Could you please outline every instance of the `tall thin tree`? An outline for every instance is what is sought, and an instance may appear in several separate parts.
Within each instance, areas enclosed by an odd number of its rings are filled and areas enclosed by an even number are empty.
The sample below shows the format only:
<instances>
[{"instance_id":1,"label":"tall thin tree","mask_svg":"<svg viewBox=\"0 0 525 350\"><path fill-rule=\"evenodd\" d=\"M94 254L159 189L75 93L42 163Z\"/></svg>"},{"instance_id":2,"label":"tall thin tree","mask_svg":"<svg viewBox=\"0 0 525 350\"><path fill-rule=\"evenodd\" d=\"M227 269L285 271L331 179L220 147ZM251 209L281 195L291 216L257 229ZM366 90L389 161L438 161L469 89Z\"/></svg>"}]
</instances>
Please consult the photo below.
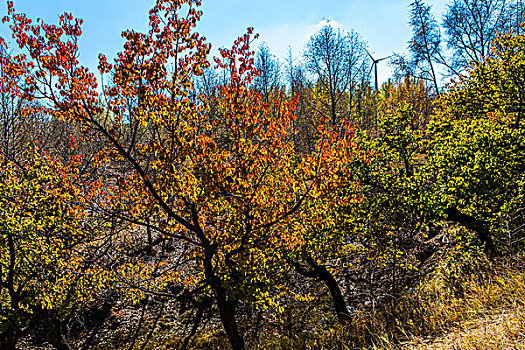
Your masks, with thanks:
<instances>
[{"instance_id":1,"label":"tall thin tree","mask_svg":"<svg viewBox=\"0 0 525 350\"><path fill-rule=\"evenodd\" d=\"M414 0L410 6L410 19L409 23L412 29L412 37L409 43L409 48L411 56L411 63L416 76L423 79L431 81L434 87L437 96L440 92L438 82L438 75L436 65L441 55L441 36L439 26L431 12L431 6L427 5L421 0Z\"/></svg>"}]
</instances>

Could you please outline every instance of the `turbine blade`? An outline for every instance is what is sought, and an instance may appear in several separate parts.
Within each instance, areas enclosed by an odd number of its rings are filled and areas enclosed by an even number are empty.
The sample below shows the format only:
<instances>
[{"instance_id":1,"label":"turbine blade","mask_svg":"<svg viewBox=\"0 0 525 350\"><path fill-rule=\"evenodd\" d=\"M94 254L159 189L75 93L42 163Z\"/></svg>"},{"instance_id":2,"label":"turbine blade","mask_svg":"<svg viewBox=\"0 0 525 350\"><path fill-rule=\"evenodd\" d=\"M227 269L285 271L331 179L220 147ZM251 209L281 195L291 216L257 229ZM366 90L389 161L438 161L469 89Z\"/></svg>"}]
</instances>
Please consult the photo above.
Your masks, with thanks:
<instances>
[{"instance_id":1,"label":"turbine blade","mask_svg":"<svg viewBox=\"0 0 525 350\"><path fill-rule=\"evenodd\" d=\"M394 56L395 55L392 55L382 58L379 59L375 61L377 62L380 62L384 60L388 59Z\"/></svg>"},{"instance_id":2,"label":"turbine blade","mask_svg":"<svg viewBox=\"0 0 525 350\"><path fill-rule=\"evenodd\" d=\"M376 61L367 49L365 47L365 50L368 55L372 60L374 63Z\"/></svg>"}]
</instances>

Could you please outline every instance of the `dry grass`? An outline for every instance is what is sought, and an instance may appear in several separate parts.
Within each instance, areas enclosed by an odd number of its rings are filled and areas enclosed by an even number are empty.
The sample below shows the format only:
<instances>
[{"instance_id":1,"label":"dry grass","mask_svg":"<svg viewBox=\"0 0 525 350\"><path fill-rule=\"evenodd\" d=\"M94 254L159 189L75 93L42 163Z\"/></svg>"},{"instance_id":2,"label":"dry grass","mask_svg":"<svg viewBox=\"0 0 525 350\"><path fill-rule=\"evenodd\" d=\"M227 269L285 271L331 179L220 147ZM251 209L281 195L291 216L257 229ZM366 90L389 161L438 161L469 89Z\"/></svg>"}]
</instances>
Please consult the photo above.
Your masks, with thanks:
<instances>
[{"instance_id":1,"label":"dry grass","mask_svg":"<svg viewBox=\"0 0 525 350\"><path fill-rule=\"evenodd\" d=\"M419 287L411 291L407 290L395 305L378 305L361 310L346 327L330 322L324 325L316 317L322 317L322 312L302 314L301 320L310 326L297 327L291 336L275 325L267 328L272 333L262 337L258 349L403 349L415 350L424 349L525 349L525 257L511 261L490 262L482 254L464 262L465 266L459 269L446 263L446 259L440 258L443 265L422 281ZM294 314L302 311L295 309Z\"/></svg>"},{"instance_id":2,"label":"dry grass","mask_svg":"<svg viewBox=\"0 0 525 350\"><path fill-rule=\"evenodd\" d=\"M456 328L441 336L434 339L416 339L411 343L404 344L405 348L414 350L433 349L492 349L496 350L513 349L525 349L525 310L522 308L505 310L498 314L489 315L468 321Z\"/></svg>"},{"instance_id":3,"label":"dry grass","mask_svg":"<svg viewBox=\"0 0 525 350\"><path fill-rule=\"evenodd\" d=\"M397 311L396 324L394 328L379 337L378 348L407 349L525 349L525 285L524 258L515 261L475 264L475 272L462 277L450 278L451 271L442 269L421 284L418 289L404 296Z\"/></svg>"}]
</instances>

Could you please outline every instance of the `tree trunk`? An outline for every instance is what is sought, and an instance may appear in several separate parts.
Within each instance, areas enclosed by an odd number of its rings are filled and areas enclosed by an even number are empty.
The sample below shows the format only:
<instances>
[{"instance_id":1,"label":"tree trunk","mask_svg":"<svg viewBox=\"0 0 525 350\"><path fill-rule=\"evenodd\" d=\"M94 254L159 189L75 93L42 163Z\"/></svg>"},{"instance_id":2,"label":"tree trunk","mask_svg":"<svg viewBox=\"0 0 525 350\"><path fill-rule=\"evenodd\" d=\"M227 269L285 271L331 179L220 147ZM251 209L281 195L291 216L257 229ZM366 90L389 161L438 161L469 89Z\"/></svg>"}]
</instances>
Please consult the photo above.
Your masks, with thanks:
<instances>
[{"instance_id":1,"label":"tree trunk","mask_svg":"<svg viewBox=\"0 0 525 350\"><path fill-rule=\"evenodd\" d=\"M194 315L193 325L189 335L185 337L184 341L181 348L182 350L186 350L192 337L195 335L202 321L205 309L202 305L197 305L197 310L195 316Z\"/></svg>"},{"instance_id":2,"label":"tree trunk","mask_svg":"<svg viewBox=\"0 0 525 350\"><path fill-rule=\"evenodd\" d=\"M245 348L244 340L240 334L235 317L235 303L227 300L225 294L222 294L215 291L215 295L217 299L218 306L221 319L224 329L228 337L233 350L244 350Z\"/></svg>"},{"instance_id":3,"label":"tree trunk","mask_svg":"<svg viewBox=\"0 0 525 350\"><path fill-rule=\"evenodd\" d=\"M448 220L455 222L476 233L478 237L485 246L484 251L490 258L494 257L497 253L497 251L492 238L490 232L486 227L486 223L485 223L478 219L469 215L461 213L457 208L450 208L445 211L448 216Z\"/></svg>"},{"instance_id":4,"label":"tree trunk","mask_svg":"<svg viewBox=\"0 0 525 350\"><path fill-rule=\"evenodd\" d=\"M222 283L213 270L212 258L213 253L209 250L205 251L204 266L206 278L214 294L219 311L220 318L233 350L244 350L245 346L244 341L239 331L235 316L235 303L227 299L226 291L222 285Z\"/></svg>"},{"instance_id":5,"label":"tree trunk","mask_svg":"<svg viewBox=\"0 0 525 350\"><path fill-rule=\"evenodd\" d=\"M324 282L329 290L332 297L334 307L339 321L345 323L350 320L350 316L348 312L347 306L339 286L337 282L333 276L328 270L325 266L317 264L312 258L308 257L306 261L313 269L318 278Z\"/></svg>"},{"instance_id":6,"label":"tree trunk","mask_svg":"<svg viewBox=\"0 0 525 350\"><path fill-rule=\"evenodd\" d=\"M338 319L341 323L345 323L351 319L348 312L347 306L339 286L337 282L330 272L326 268L325 266L319 265L311 258L309 257L305 260L312 269L313 270L306 270L300 263L292 263L297 272L306 277L317 279L323 281L329 290Z\"/></svg>"}]
</instances>

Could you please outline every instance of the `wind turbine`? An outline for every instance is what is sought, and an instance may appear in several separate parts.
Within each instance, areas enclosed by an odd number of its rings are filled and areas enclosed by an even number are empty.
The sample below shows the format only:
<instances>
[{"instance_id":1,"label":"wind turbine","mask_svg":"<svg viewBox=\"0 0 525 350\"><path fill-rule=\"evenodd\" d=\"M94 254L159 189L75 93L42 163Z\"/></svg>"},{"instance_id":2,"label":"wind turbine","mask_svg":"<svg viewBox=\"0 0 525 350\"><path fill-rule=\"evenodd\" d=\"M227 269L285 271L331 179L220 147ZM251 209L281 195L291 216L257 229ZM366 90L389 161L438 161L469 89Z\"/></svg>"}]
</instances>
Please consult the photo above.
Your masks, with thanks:
<instances>
[{"instance_id":1,"label":"wind turbine","mask_svg":"<svg viewBox=\"0 0 525 350\"><path fill-rule=\"evenodd\" d=\"M365 50L369 56L372 60L372 65L368 75L370 75L370 73L374 68L375 78L375 90L377 93L378 89L378 81L377 64L382 61L387 59L393 56L394 55L392 55L378 59L376 59L371 55L369 51L365 49Z\"/></svg>"}]
</instances>

